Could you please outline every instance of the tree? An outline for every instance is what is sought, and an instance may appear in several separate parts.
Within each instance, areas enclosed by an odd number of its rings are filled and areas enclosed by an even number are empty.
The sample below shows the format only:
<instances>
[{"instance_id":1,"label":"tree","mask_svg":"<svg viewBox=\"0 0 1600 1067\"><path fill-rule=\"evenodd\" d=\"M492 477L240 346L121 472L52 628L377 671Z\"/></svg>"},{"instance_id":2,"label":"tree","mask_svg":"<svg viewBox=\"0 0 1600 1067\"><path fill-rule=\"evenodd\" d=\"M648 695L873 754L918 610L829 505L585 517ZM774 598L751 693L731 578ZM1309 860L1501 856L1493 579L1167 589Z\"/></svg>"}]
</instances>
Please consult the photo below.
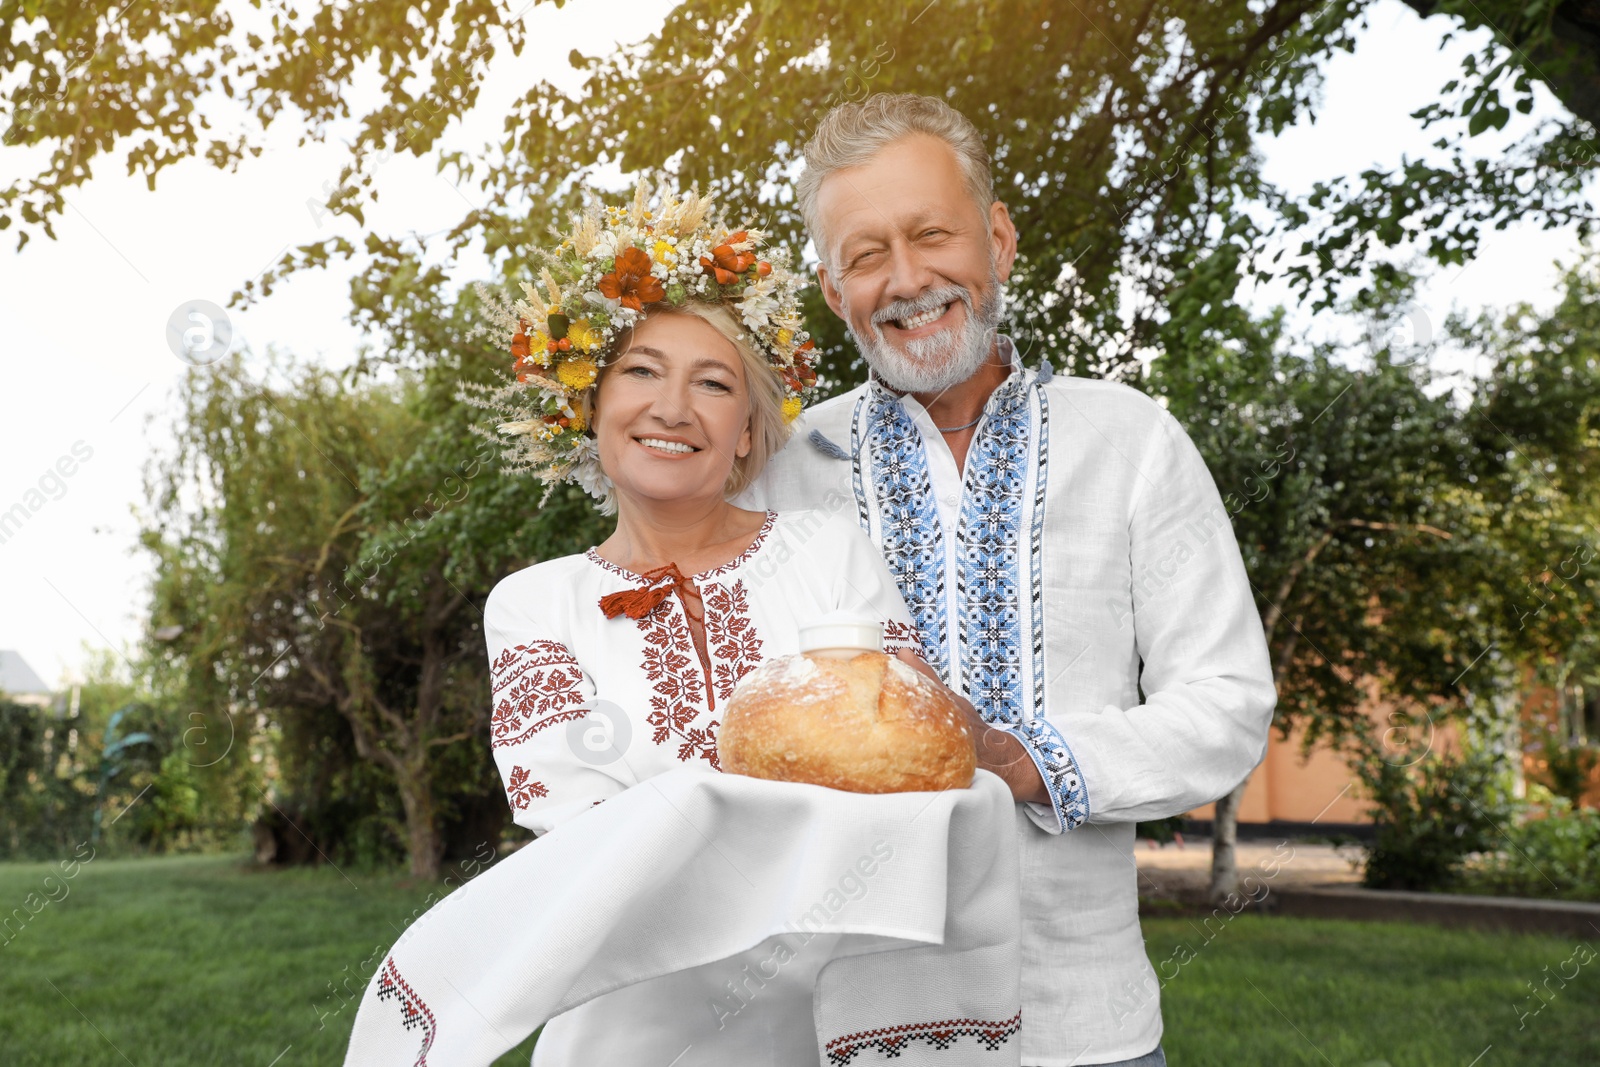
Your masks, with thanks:
<instances>
[{"instance_id":1,"label":"tree","mask_svg":"<svg viewBox=\"0 0 1600 1067\"><path fill-rule=\"evenodd\" d=\"M0 858L46 858L70 851L74 844L87 839L92 798L73 789L69 776L57 773L65 746L65 732L50 711L14 702L0 695Z\"/></svg>"},{"instance_id":2,"label":"tree","mask_svg":"<svg viewBox=\"0 0 1600 1067\"><path fill-rule=\"evenodd\" d=\"M1460 343L1488 359L1493 368L1480 401L1484 446L1502 457L1513 474L1498 489L1496 504L1500 533L1514 553L1510 623L1526 656L1523 664L1530 680L1548 686L1558 695L1557 719L1542 742L1551 776L1574 801L1582 794L1594 761L1594 750L1585 748L1585 709L1600 688L1600 461L1600 257L1592 253L1565 272L1562 300L1543 315L1526 306L1455 322L1452 329Z\"/></svg>"},{"instance_id":3,"label":"tree","mask_svg":"<svg viewBox=\"0 0 1600 1067\"><path fill-rule=\"evenodd\" d=\"M281 362L273 366L285 385L256 378L240 359L193 371L186 381L180 447L152 473L153 507L144 540L159 562L152 627L184 626L172 647L194 703L227 708L240 726L258 715L280 735L279 817L305 816L316 834L337 818L383 810L382 791L392 789L402 808L406 849L414 874L434 875L447 846L446 825L470 818L496 835L509 814L489 754L489 701L480 609L495 580L546 552L594 544L594 518L573 494L539 512L538 485L494 474L495 449L468 428L476 412L453 399L461 381L491 373L502 361L465 342L472 304L445 305L426 277L392 314L394 333L427 351L447 353L424 372L396 372L380 360L367 360L346 376Z\"/></svg>"},{"instance_id":4,"label":"tree","mask_svg":"<svg viewBox=\"0 0 1600 1067\"><path fill-rule=\"evenodd\" d=\"M1466 607L1481 589L1469 579L1482 568L1469 557L1481 547L1464 533L1472 502L1453 488L1465 481L1460 466L1468 443L1449 397L1430 399L1426 369L1382 361L1367 371L1344 366L1327 350L1291 352L1279 318L1239 327L1243 343L1218 346L1209 359L1186 364L1169 356L1153 362L1148 384L1189 430L1222 491L1260 607L1279 697L1276 723L1282 733L1304 726L1308 744L1321 740L1343 741L1363 730L1364 679L1377 678L1398 699L1418 704L1450 691L1452 677L1482 648ZM1238 889L1232 849L1241 785L1217 804L1212 893L1222 898ZM1446 574L1463 580L1440 588Z\"/></svg>"},{"instance_id":5,"label":"tree","mask_svg":"<svg viewBox=\"0 0 1600 1067\"><path fill-rule=\"evenodd\" d=\"M1502 79L1514 80L1516 92L1526 93L1529 80L1518 76L1519 67L1548 79L1550 87L1575 115L1591 126L1600 126L1600 11L1583 0L1559 0L1555 3L1518 0L1493 0L1480 4L1465 0L1404 0L1422 16L1444 15L1458 20L1466 30L1491 29L1493 37L1470 69L1485 71L1483 98L1478 104L1485 116L1478 121L1499 126L1510 116L1493 87Z\"/></svg>"},{"instance_id":6,"label":"tree","mask_svg":"<svg viewBox=\"0 0 1600 1067\"><path fill-rule=\"evenodd\" d=\"M1451 383L1385 328L1408 299L1403 284L1350 309L1370 316L1372 346L1364 352L1291 344L1279 316L1262 321L1239 318L1207 357L1166 356L1153 362L1143 385L1166 401L1197 443L1221 489L1259 602L1280 698L1276 723L1283 735L1303 726L1306 745L1323 741L1381 760L1364 711L1369 684L1417 717L1453 717L1494 703L1529 664L1543 674L1576 663L1593 678L1600 548L1594 547L1600 429L1600 322L1596 310L1600 273L1592 262L1568 274L1566 297L1553 315L1540 319L1525 308L1453 327L1459 341L1492 356L1490 372L1482 379ZM1213 893L1224 896L1236 888L1230 848L1241 786L1218 805Z\"/></svg>"},{"instance_id":7,"label":"tree","mask_svg":"<svg viewBox=\"0 0 1600 1067\"><path fill-rule=\"evenodd\" d=\"M952 0L932 9L875 0L832 15L804 6L691 0L673 10L659 35L609 56L572 56L587 78L575 100L540 82L510 108L502 141L479 152L439 151L439 166L483 201L441 240L446 254L479 246L516 278L576 180L614 163L629 171L664 169L747 200L759 193L780 236L800 237L786 185L805 137L828 106L876 90L940 94L976 120L995 154L999 187L1023 233L1015 289L1042 354L1076 373L1110 373L1144 353L1206 343L1229 318L1241 276L1285 274L1330 304L1344 281L1385 269L1384 254L1419 240L1439 263L1463 262L1481 230L1517 218L1593 222L1580 181L1594 166L1592 20L1582 0L1444 0L1412 6L1439 18L1441 30L1490 24L1504 29L1418 119L1438 131L1441 162L1409 161L1400 170L1329 183L1298 202L1262 182L1256 145L1312 109L1322 62L1351 46L1372 0L1231 0L1207 4L1113 0ZM350 162L324 207L360 223L375 164L396 152L435 153L445 131L476 103L491 60L525 43L513 4L481 0L438 6L413 0L299 6L272 0L237 21L214 0L185 10L185 20L139 4L108 17L62 0L1 6L0 68L17 72L5 144L52 149L41 172L0 192L0 228L20 222L19 243L64 209L63 191L88 179L96 157L128 145L127 166L153 182L162 168L193 154L232 168L257 151L264 130L285 113L303 115L309 140L352 111L351 82L363 62L382 72L381 101L361 115ZM364 260L362 285L379 285L418 250L403 239L368 233L360 243L341 235L299 246L236 297L264 296L283 275L345 257ZM1503 160L1468 162L1463 146L1529 103L1534 82L1545 82L1576 114L1535 132ZM210 135L211 114L243 112L256 125L226 140ZM1269 235L1302 237L1297 255L1265 259ZM842 331L815 305L812 325L842 354Z\"/></svg>"},{"instance_id":8,"label":"tree","mask_svg":"<svg viewBox=\"0 0 1600 1067\"><path fill-rule=\"evenodd\" d=\"M274 366L290 378L287 387L252 380L241 358L192 371L182 389L177 451L152 465L143 540L157 562L150 628L170 636L161 649L184 701L210 736L232 739L223 766L243 761L260 736L280 735L279 773L255 784L252 808L283 804L310 823L303 829L321 851L337 854L340 838L327 839L316 824L315 809L337 797L338 751L348 745L347 727L329 697L298 664L297 645L319 662L347 653L341 631L327 626L309 587L316 576L333 586L354 559L357 538L350 530L359 501L359 476L412 428L390 394L346 395L332 375ZM369 796L365 807L382 810ZM276 800L263 791L273 784Z\"/></svg>"}]
</instances>

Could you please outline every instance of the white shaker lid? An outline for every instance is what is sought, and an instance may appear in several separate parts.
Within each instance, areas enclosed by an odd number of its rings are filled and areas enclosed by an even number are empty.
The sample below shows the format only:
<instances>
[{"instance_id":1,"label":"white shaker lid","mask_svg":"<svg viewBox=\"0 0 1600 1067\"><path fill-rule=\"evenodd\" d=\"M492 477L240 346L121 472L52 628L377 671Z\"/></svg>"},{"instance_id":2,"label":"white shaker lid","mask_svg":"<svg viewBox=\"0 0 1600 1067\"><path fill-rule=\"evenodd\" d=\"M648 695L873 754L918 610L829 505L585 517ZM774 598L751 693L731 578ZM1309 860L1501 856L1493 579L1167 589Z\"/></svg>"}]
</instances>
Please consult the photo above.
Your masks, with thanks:
<instances>
[{"instance_id":1,"label":"white shaker lid","mask_svg":"<svg viewBox=\"0 0 1600 1067\"><path fill-rule=\"evenodd\" d=\"M883 652L883 629L880 622L843 612L835 612L802 627L799 631L799 646L802 653L835 648L859 649L870 652Z\"/></svg>"}]
</instances>

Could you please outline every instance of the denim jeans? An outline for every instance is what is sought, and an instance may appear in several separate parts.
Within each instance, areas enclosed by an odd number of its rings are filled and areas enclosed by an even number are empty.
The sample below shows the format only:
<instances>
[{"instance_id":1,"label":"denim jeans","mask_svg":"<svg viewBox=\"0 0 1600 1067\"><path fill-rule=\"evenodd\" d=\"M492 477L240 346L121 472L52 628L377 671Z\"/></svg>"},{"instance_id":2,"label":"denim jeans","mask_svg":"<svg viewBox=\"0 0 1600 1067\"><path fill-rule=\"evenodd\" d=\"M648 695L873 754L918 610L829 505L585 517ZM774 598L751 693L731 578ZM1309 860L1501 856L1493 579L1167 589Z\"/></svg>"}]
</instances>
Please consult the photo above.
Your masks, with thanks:
<instances>
[{"instance_id":1,"label":"denim jeans","mask_svg":"<svg viewBox=\"0 0 1600 1067\"><path fill-rule=\"evenodd\" d=\"M1167 1062L1162 1048L1159 1044L1156 1049L1145 1055L1132 1059L1108 1064L1094 1065L1092 1067L1167 1067Z\"/></svg>"}]
</instances>

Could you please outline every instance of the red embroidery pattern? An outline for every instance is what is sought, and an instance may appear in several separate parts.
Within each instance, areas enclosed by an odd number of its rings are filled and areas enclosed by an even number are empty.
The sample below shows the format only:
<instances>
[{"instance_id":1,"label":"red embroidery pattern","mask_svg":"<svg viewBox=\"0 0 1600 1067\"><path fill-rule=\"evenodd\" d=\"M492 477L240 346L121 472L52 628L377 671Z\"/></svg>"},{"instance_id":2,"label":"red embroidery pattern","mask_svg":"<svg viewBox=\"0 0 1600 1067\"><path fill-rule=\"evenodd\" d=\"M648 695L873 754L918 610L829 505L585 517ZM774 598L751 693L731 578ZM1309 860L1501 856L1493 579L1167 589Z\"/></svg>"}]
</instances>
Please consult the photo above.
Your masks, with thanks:
<instances>
[{"instance_id":1,"label":"red embroidery pattern","mask_svg":"<svg viewBox=\"0 0 1600 1067\"><path fill-rule=\"evenodd\" d=\"M717 699L727 702L737 683L760 664L763 644L749 616L748 593L742 580L736 580L731 587L719 584L702 593L705 610L706 639L709 657L712 661Z\"/></svg>"},{"instance_id":2,"label":"red embroidery pattern","mask_svg":"<svg viewBox=\"0 0 1600 1067\"><path fill-rule=\"evenodd\" d=\"M884 623L884 632L883 643L885 653L892 655L901 649L907 649L921 656L925 655L920 636L914 625L890 620Z\"/></svg>"},{"instance_id":3,"label":"red embroidery pattern","mask_svg":"<svg viewBox=\"0 0 1600 1067\"><path fill-rule=\"evenodd\" d=\"M985 1048L994 1052L1020 1030L1020 1011L1009 1019L998 1021L962 1019L904 1025L871 1030L843 1036L828 1042L826 1047L829 1063L842 1065L848 1064L858 1055L869 1050L879 1051L889 1058L897 1058L915 1041L925 1041L935 1050L949 1050L962 1036L972 1036Z\"/></svg>"},{"instance_id":4,"label":"red embroidery pattern","mask_svg":"<svg viewBox=\"0 0 1600 1067\"><path fill-rule=\"evenodd\" d=\"M559 642L538 640L503 651L490 666L495 705L492 715L492 747L500 747L520 742L540 730L557 723L583 718L588 710L577 706L585 702L581 687L584 675L569 649Z\"/></svg>"},{"instance_id":5,"label":"red embroidery pattern","mask_svg":"<svg viewBox=\"0 0 1600 1067\"><path fill-rule=\"evenodd\" d=\"M714 569L689 576L697 586L701 583L727 574L750 560L762 546L776 522L777 514L769 511L763 524L750 545L743 553L726 563ZM604 559L595 548L590 548L585 557L606 571L639 583L641 578L639 574Z\"/></svg>"},{"instance_id":6,"label":"red embroidery pattern","mask_svg":"<svg viewBox=\"0 0 1600 1067\"><path fill-rule=\"evenodd\" d=\"M653 689L647 721L653 729L652 742L660 746L676 740L678 760L685 762L703 758L720 771L715 741L718 719L699 724L719 700L727 700L739 680L760 664L762 643L749 616L748 593L741 580L730 586L715 580L733 572L756 556L776 523L777 514L770 511L747 550L723 565L690 577L700 590L705 611L707 656L712 662L712 678L705 678L679 598L671 596L637 622L646 642L642 667ZM640 575L608 561L592 548L586 557L596 565L639 586L644 580Z\"/></svg>"},{"instance_id":7,"label":"red embroidery pattern","mask_svg":"<svg viewBox=\"0 0 1600 1067\"><path fill-rule=\"evenodd\" d=\"M705 690L689 631L679 600L671 596L638 622L645 639L643 670L655 693L650 698L651 709L646 721L653 727L652 742L661 745L676 737L679 743L676 757L685 763L701 757L720 770L715 744L715 719L703 726L695 726L705 704Z\"/></svg>"},{"instance_id":8,"label":"red embroidery pattern","mask_svg":"<svg viewBox=\"0 0 1600 1067\"><path fill-rule=\"evenodd\" d=\"M540 781L529 781L529 771L517 764L512 770L507 790L509 801L513 807L519 810L525 810L533 799L548 797L548 788Z\"/></svg>"},{"instance_id":9,"label":"red embroidery pattern","mask_svg":"<svg viewBox=\"0 0 1600 1067\"><path fill-rule=\"evenodd\" d=\"M433 1013L400 975L392 958L386 959L384 968L380 976L377 996L380 1002L393 998L399 999L402 1026L408 1031L421 1025L423 1032L422 1044L413 1067L426 1067L426 1056L436 1036L436 1023Z\"/></svg>"}]
</instances>

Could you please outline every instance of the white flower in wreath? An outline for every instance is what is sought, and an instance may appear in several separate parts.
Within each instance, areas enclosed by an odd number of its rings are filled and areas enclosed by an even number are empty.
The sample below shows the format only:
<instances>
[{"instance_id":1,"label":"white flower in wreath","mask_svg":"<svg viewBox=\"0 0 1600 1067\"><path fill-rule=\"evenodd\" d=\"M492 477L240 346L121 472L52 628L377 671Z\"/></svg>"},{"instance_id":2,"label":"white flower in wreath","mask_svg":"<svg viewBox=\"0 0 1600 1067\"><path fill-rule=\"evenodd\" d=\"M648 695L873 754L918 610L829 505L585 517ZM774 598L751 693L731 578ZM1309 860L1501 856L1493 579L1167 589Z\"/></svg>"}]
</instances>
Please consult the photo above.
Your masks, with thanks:
<instances>
[{"instance_id":1,"label":"white flower in wreath","mask_svg":"<svg viewBox=\"0 0 1600 1067\"><path fill-rule=\"evenodd\" d=\"M607 515L615 513L614 488L612 480L604 473L599 460L598 444L593 437L584 437L573 448L574 460L571 469L571 476L584 492L600 502L601 514Z\"/></svg>"},{"instance_id":2,"label":"white flower in wreath","mask_svg":"<svg viewBox=\"0 0 1600 1067\"><path fill-rule=\"evenodd\" d=\"M752 282L742 294L739 306L742 318L747 326L752 330L765 329L772 317L780 310L776 279L769 277Z\"/></svg>"},{"instance_id":3,"label":"white flower in wreath","mask_svg":"<svg viewBox=\"0 0 1600 1067\"><path fill-rule=\"evenodd\" d=\"M609 299L597 290L589 290L585 295L585 300L591 305L602 308L614 317L622 306L620 299Z\"/></svg>"},{"instance_id":4,"label":"white flower in wreath","mask_svg":"<svg viewBox=\"0 0 1600 1067\"><path fill-rule=\"evenodd\" d=\"M589 252L589 258L596 260L613 260L617 254L618 242L618 236L615 231L607 229L601 231L594 245Z\"/></svg>"}]
</instances>

